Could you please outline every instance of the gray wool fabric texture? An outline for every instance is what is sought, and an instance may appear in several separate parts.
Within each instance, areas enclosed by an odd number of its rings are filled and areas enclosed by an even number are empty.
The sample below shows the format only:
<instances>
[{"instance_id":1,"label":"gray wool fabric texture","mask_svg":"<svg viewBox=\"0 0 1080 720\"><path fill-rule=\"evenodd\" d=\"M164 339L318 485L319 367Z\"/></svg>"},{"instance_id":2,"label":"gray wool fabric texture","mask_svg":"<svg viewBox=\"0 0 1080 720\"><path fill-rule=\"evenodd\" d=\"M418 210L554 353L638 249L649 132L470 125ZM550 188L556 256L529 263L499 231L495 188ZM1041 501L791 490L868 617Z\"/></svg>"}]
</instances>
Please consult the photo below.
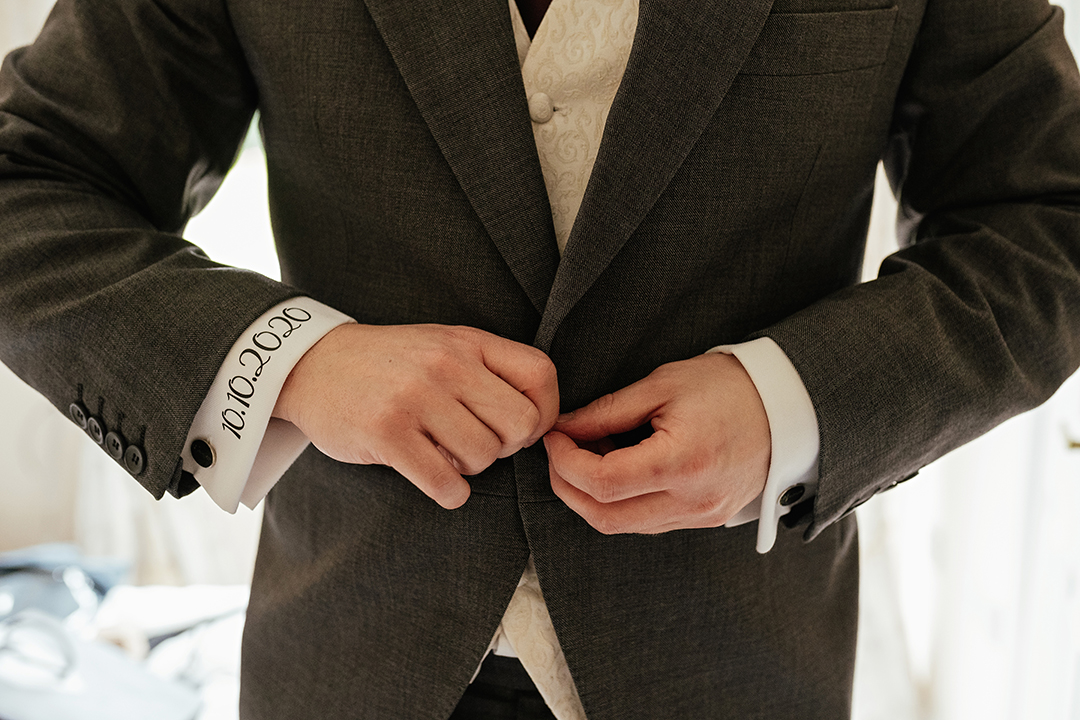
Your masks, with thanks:
<instances>
[{"instance_id":1,"label":"gray wool fabric texture","mask_svg":"<svg viewBox=\"0 0 1080 720\"><path fill-rule=\"evenodd\" d=\"M755 526L616 536L599 535L552 494L542 446L526 449L471 479L474 495L459 511L443 511L388 467L342 465L309 448L268 497L244 643L241 714L245 720L438 720L448 717L477 666L531 552L555 628L590 720L833 720L849 716L859 571L853 507L997 423L1042 401L1080 364L1080 81L1062 34L1062 13L1038 0L707 0L642 0L635 43L575 226L560 262L505 1L415 0L61 0L36 44L7 57L0 75L0 358L64 412L75 399L145 448L146 466L136 479L156 496L186 492L178 460L187 430L233 340L265 309L304 293L370 324L441 323L474 326L545 350L557 365L563 409L572 409L718 344L768 335L789 355L814 401L821 437L819 494L799 526L782 529L771 553L754 553ZM217 265L178 236L221 183L256 107L267 156L270 204L283 281ZM901 201L903 246L872 283L858 283L876 166L882 158Z\"/></svg>"}]
</instances>

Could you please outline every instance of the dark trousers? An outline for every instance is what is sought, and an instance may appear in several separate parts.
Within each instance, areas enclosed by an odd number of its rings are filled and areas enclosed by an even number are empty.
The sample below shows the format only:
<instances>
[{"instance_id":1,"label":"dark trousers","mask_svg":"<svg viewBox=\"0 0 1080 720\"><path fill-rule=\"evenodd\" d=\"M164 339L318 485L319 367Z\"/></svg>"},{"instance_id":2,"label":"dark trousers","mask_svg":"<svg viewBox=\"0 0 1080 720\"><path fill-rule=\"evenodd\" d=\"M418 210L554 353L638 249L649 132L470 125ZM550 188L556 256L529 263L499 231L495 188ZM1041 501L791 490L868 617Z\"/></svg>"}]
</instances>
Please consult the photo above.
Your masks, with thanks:
<instances>
[{"instance_id":1,"label":"dark trousers","mask_svg":"<svg viewBox=\"0 0 1080 720\"><path fill-rule=\"evenodd\" d=\"M555 720L535 686L520 663L516 658L507 658L491 654L485 660L477 677L468 688L449 720Z\"/></svg>"}]
</instances>

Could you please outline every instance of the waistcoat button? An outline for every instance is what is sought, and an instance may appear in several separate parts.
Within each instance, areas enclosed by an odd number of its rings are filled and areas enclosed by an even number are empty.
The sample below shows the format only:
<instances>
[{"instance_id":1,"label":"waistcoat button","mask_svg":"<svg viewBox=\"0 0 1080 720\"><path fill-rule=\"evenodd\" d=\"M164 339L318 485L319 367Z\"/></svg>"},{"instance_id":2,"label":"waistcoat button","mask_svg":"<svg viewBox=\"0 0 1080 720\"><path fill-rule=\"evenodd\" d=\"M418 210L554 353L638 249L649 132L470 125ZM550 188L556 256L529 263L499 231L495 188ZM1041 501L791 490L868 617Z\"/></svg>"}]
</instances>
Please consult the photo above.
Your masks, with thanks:
<instances>
[{"instance_id":1,"label":"waistcoat button","mask_svg":"<svg viewBox=\"0 0 1080 720\"><path fill-rule=\"evenodd\" d=\"M554 109L551 99L546 93L538 92L531 96L528 103L531 120L541 124L548 122L553 117Z\"/></svg>"}]
</instances>

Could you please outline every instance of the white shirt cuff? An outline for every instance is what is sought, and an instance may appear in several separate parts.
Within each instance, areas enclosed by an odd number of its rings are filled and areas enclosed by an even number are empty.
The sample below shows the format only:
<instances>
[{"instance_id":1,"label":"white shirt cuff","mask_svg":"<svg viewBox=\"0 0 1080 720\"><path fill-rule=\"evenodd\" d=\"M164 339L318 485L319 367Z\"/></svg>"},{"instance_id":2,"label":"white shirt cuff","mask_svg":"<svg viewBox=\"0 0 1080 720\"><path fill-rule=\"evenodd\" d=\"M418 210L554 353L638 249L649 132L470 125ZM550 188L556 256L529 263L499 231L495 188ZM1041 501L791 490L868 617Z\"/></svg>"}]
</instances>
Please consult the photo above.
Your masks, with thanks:
<instances>
[{"instance_id":1,"label":"white shirt cuff","mask_svg":"<svg viewBox=\"0 0 1080 720\"><path fill-rule=\"evenodd\" d=\"M183 467L194 476L215 503L233 514L241 501L250 508L256 506L310 442L299 429L287 421L270 418L279 394L291 370L305 353L335 327L354 321L343 313L307 297L296 297L276 305L253 322L240 336L229 351L193 421L182 452Z\"/></svg>"},{"instance_id":2,"label":"white shirt cuff","mask_svg":"<svg viewBox=\"0 0 1080 720\"><path fill-rule=\"evenodd\" d=\"M721 352L735 356L750 376L761 398L769 422L771 437L771 462L765 487L758 502L751 502L727 523L728 528L759 519L756 548L759 553L769 552L776 540L778 519L790 511L793 504L816 496L818 476L819 436L815 411L809 395L798 373L781 348L771 338L760 338L744 343L715 347L708 352ZM786 504L780 503L786 494Z\"/></svg>"}]
</instances>

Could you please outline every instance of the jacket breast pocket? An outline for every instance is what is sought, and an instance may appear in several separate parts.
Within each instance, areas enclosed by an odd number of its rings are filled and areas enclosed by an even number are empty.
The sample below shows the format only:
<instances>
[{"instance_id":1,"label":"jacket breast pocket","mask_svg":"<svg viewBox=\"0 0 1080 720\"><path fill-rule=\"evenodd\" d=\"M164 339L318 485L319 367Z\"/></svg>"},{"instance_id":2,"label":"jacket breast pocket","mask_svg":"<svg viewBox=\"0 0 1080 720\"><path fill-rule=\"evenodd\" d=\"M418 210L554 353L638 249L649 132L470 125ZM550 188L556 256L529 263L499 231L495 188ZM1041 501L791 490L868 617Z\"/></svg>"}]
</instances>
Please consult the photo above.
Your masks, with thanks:
<instances>
[{"instance_id":1,"label":"jacket breast pocket","mask_svg":"<svg viewBox=\"0 0 1080 720\"><path fill-rule=\"evenodd\" d=\"M875 9L828 12L773 12L767 19L763 29L740 71L744 75L783 76L829 74L875 67L884 64L898 11L896 7Z\"/></svg>"}]
</instances>

